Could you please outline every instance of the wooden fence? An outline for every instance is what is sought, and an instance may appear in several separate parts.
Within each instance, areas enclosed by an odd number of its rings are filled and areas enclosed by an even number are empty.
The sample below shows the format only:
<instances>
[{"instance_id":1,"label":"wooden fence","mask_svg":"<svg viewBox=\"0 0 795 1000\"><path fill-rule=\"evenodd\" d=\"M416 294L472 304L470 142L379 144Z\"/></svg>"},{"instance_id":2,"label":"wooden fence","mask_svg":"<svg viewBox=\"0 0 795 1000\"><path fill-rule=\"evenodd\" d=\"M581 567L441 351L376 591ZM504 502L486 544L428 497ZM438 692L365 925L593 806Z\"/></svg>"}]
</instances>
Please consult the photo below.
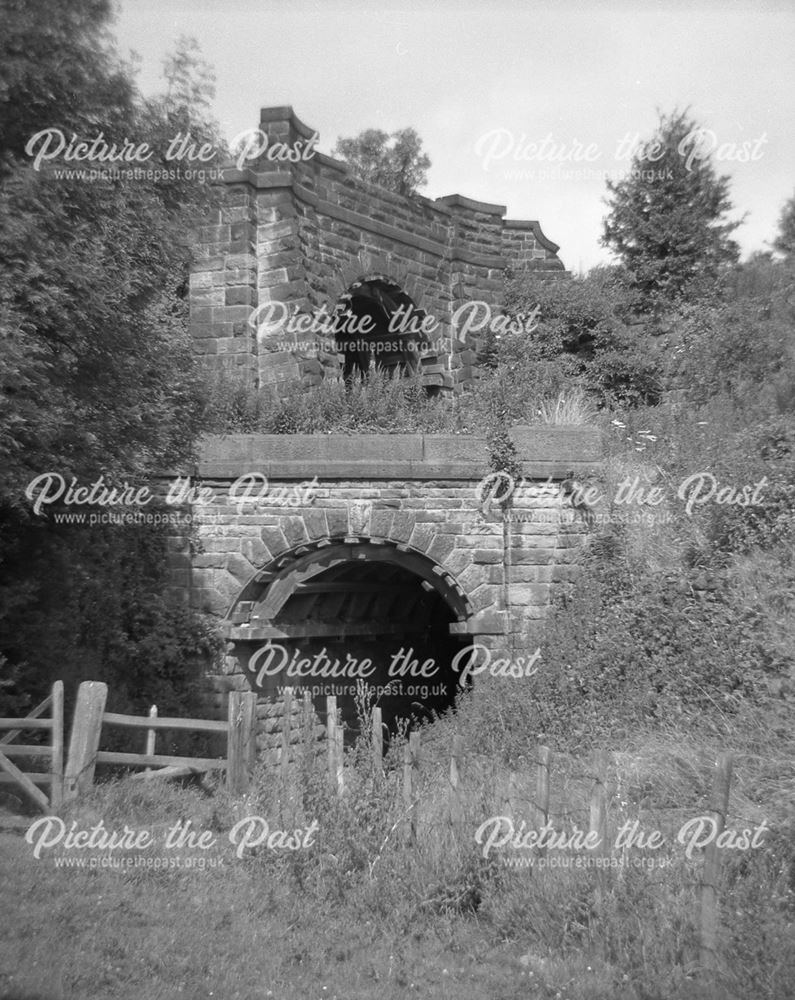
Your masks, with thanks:
<instances>
[{"instance_id":1,"label":"wooden fence","mask_svg":"<svg viewBox=\"0 0 795 1000\"><path fill-rule=\"evenodd\" d=\"M152 706L148 717L106 712L107 685L100 682L84 682L79 688L64 779L64 800L68 801L90 788L93 783L96 764L106 764L145 769L139 777L147 778L160 777L170 778L225 769L229 788L235 795L247 791L256 754L256 693L231 691L228 704L228 716L226 721L158 716L156 707ZM157 732L162 730L200 732L227 736L226 757L212 758L192 757L155 753ZM99 749L103 726L112 726L144 730L144 750L140 753L107 751Z\"/></svg>"},{"instance_id":2,"label":"wooden fence","mask_svg":"<svg viewBox=\"0 0 795 1000\"><path fill-rule=\"evenodd\" d=\"M704 850L704 859L697 891L699 900L699 966L704 973L718 972L718 938L719 922L718 877L720 869L720 850L717 845L720 834L724 831L728 814L733 758L732 753L722 753L714 764L709 814L715 824L714 836ZM403 746L401 789L405 817L404 842L410 846L417 837L416 814L421 756L421 733L412 731ZM607 779L610 755L604 750L596 754L590 795L588 832L597 834L601 845L607 844L608 784ZM336 699L328 697L327 735L329 780L341 795L345 791L342 732L337 718ZM535 821L540 829L550 817L550 748L539 744L535 753L534 797ZM464 762L460 738L454 736L449 755L449 788L452 796L451 817L456 810L463 789L461 775ZM371 715L372 759L376 773L383 773L383 729L380 708L374 708ZM603 892L601 886L597 886L597 897ZM285 734L283 745L287 747L289 740Z\"/></svg>"},{"instance_id":3,"label":"wooden fence","mask_svg":"<svg viewBox=\"0 0 795 1000\"><path fill-rule=\"evenodd\" d=\"M63 682L57 681L46 699L24 718L0 718L0 731L9 730L0 740L0 784L11 784L21 789L36 806L45 813L58 813L62 805L92 787L97 763L145 769L139 777L175 777L214 770L226 770L227 784L235 795L247 791L256 754L256 694L249 692L230 692L227 721L186 718L158 717L155 706L146 717L106 712L107 685L100 682L84 682L79 687L65 767L64 759ZM190 757L155 753L157 734L161 730L202 732L227 736L227 751L225 757L213 758ZM114 726L145 730L144 752L140 753L113 752L99 749L103 726ZM51 733L50 745L16 743L18 736L26 730L45 730ZM10 757L27 759L49 759L49 771L24 771L14 764ZM50 787L49 797L38 786L44 784ZM50 717L42 717L49 708Z\"/></svg>"},{"instance_id":4,"label":"wooden fence","mask_svg":"<svg viewBox=\"0 0 795 1000\"><path fill-rule=\"evenodd\" d=\"M97 763L145 769L137 778L175 777L225 768L228 787L235 795L247 792L256 758L257 695L252 692L230 692L227 721L159 717L155 705L145 717L105 712L108 686L100 682L83 682L78 692L67 762L64 770L63 683L56 682L49 697L22 719L0 719L0 730L11 730L0 741L0 783L19 785L44 812L57 812L63 804L91 788ZM717 832L706 848L699 889L700 963L703 970L715 970L717 963L719 853L716 842L727 821L733 755L725 753L715 762L710 810ZM157 732L161 730L193 731L227 735L227 752L224 758L196 758L155 753ZM404 809L404 842L409 846L416 841L421 735L415 730L403 745L400 773L400 793ZM334 696L327 697L326 738L326 763L329 781L339 795L345 794L344 735ZM608 799L607 787L608 753L597 753L589 804L589 832L596 832L605 843ZM550 816L550 749L544 745L536 747L533 784L536 821L542 827ZM102 729L105 725L138 729L144 732L144 750L141 754L99 750ZM461 803L464 758L460 738L453 738L449 753L449 785L453 808ZM380 707L374 707L370 718L372 767L375 775L384 775L384 729ZM287 691L282 722L280 766L284 774L289 770L293 720L292 695ZM11 762L10 757L50 759L49 772L24 773ZM14 740L25 730L47 730L51 733L50 745L15 744ZM303 694L304 725L314 713L310 694ZM37 787L40 783L50 785L49 798ZM42 717L50 708L50 718Z\"/></svg>"}]
</instances>

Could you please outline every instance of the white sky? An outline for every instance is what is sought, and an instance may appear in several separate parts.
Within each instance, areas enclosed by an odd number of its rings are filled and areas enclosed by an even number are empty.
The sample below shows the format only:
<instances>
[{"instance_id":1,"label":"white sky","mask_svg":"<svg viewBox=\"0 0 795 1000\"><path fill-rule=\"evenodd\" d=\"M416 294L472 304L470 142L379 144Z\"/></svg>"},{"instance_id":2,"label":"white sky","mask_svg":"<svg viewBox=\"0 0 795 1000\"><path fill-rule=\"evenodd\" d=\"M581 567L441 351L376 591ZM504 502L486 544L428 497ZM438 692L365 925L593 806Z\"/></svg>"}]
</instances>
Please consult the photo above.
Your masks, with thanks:
<instances>
[{"instance_id":1,"label":"white sky","mask_svg":"<svg viewBox=\"0 0 795 1000\"><path fill-rule=\"evenodd\" d=\"M339 136L351 136L367 128L416 128L433 163L424 193L431 198L453 193L508 206L508 218L537 218L547 236L561 245L562 262L576 272L611 258L598 242L605 213L605 174L628 169L629 159L616 160L616 147L627 134L650 138L660 111L689 107L692 117L711 132L726 154L757 151L753 162L723 159L718 170L729 175L736 216L748 216L736 235L745 254L764 248L774 237L781 208L795 190L795 4L790 0L693 0L606 0L495 0L479 4L449 0L395 0L386 4L314 0L123 0L115 32L121 54L137 51L141 59L140 86L146 94L158 90L163 57L180 34L194 35L217 75L216 115L227 139L259 124L259 107L290 104L303 122L320 133L319 149L329 153ZM513 152L548 136L559 154L573 155L577 144L591 148L590 161L514 160ZM477 139L498 129L505 153L486 166Z\"/></svg>"}]
</instances>

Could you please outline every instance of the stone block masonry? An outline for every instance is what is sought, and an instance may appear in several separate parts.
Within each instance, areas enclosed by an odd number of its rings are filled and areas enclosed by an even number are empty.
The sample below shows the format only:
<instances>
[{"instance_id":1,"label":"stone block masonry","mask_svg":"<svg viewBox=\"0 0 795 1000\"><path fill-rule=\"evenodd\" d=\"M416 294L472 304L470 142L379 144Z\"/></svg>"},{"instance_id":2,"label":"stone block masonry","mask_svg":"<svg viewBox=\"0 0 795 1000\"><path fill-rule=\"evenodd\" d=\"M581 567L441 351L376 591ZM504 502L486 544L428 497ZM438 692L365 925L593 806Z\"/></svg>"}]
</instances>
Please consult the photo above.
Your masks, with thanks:
<instances>
[{"instance_id":1,"label":"stone block masonry","mask_svg":"<svg viewBox=\"0 0 795 1000\"><path fill-rule=\"evenodd\" d=\"M334 676L335 664L368 664L369 683L384 696L384 720L447 708L456 697L458 654L474 645L494 656L534 644L555 589L566 584L577 565L573 557L588 528L572 511L562 480L591 473L600 461L599 435L589 428L531 427L512 431L525 478L514 492L509 517L482 487L490 461L483 438L451 435L233 435L206 440L191 482L202 487L204 501L187 508L191 529L176 528L169 550L173 596L218 618L227 641L225 662L208 677L208 696L220 714L227 691L251 686L261 695L262 740L276 728L284 678L308 691L321 717L327 696L334 694L349 726L354 722L350 686L341 694L313 680ZM347 165L315 150L316 135L286 106L261 111L261 153L225 171L219 207L199 226L190 295L190 323L196 351L217 369L233 373L261 393L286 396L329 379L359 377L375 360L387 371L417 371L430 393L473 387L490 319L499 321L506 273L540 269L553 278L568 275L538 221L505 220L506 207L454 195L432 200L398 195L355 178ZM370 341L339 333L342 318L375 323ZM393 321L409 314L428 336L408 332ZM273 152L311 148L313 154L285 160Z\"/></svg>"},{"instance_id":2,"label":"stone block masonry","mask_svg":"<svg viewBox=\"0 0 795 1000\"><path fill-rule=\"evenodd\" d=\"M192 538L183 529L170 548L173 597L218 617L228 644L222 669L207 680L217 709L228 690L252 685L251 656L263 643L276 642L309 656L326 649L380 657L380 670L399 650L427 644L433 655L449 659L462 643L475 643L503 655L511 648L533 646L556 588L566 585L576 567L576 553L589 527L573 510L561 482L571 476L582 479L599 470L600 433L590 428L541 426L512 430L524 477L516 487L508 521L482 484L490 468L484 439L472 436L437 435L293 436L234 435L206 440L191 484L201 487L203 501L184 510L190 515ZM265 684L262 697L275 694Z\"/></svg>"},{"instance_id":3,"label":"stone block masonry","mask_svg":"<svg viewBox=\"0 0 795 1000\"><path fill-rule=\"evenodd\" d=\"M483 301L498 314L506 268L515 273L531 268L565 275L556 245L545 236L538 221L505 220L506 207L477 201L456 194L434 200L418 196L404 197L354 178L347 165L317 151L308 159L288 163L268 156L277 143L304 150L314 133L287 107L272 107L261 111L260 129L269 141L261 156L226 170L221 206L198 227L196 257L191 277L190 320L196 350L213 366L242 373L256 388L281 394L319 383L325 376L338 374L341 359L325 335L278 332L257 337L258 318L269 303L284 303L292 313L317 316L324 308L330 316L346 294L373 282L434 320L433 349L422 361L422 378L428 387L459 390L476 379L474 362L482 331L470 330L466 337L454 322L458 310L472 301Z\"/></svg>"}]
</instances>

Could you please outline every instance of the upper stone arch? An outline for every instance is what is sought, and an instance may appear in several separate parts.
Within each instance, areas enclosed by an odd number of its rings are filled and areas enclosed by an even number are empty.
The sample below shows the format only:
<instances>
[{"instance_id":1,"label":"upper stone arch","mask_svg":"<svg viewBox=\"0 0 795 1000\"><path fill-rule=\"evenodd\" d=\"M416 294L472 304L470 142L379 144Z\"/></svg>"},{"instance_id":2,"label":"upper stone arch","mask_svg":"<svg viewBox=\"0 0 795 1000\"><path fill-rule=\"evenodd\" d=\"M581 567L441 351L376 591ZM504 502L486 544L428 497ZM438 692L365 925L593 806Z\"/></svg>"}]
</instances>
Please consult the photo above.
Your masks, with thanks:
<instances>
[{"instance_id":1,"label":"upper stone arch","mask_svg":"<svg viewBox=\"0 0 795 1000\"><path fill-rule=\"evenodd\" d=\"M258 158L224 172L224 200L216 215L198 230L199 246L191 282L191 327L197 351L214 366L246 373L258 388L284 395L340 375L342 360L327 337L289 334L259 337L248 321L264 303L284 302L292 315L330 307L351 284L369 275L395 282L420 308L437 319L443 344L436 371L423 373L438 390L460 391L477 381L477 353L452 327L458 309L472 302L485 302L493 311L501 308L505 273L544 269L551 277L567 275L557 253L558 247L543 234L539 220L507 220L505 206L478 201L455 194L437 199L402 196L357 179L345 165L315 150L291 160L267 155L270 148L307 151L313 132L287 107L262 109L260 127L268 141Z\"/></svg>"}]
</instances>

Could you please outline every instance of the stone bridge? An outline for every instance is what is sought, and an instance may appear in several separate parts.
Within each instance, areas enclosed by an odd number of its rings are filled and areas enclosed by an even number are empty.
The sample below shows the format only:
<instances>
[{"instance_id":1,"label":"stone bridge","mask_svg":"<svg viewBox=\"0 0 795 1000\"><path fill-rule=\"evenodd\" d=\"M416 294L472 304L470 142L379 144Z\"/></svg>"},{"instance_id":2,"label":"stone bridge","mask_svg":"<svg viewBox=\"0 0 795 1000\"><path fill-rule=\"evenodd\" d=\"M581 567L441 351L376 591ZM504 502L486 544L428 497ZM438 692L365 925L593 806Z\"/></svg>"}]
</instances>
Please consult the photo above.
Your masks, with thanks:
<instances>
[{"instance_id":1,"label":"stone bridge","mask_svg":"<svg viewBox=\"0 0 795 1000\"><path fill-rule=\"evenodd\" d=\"M597 430L541 426L512 429L524 477L516 486L508 513L496 502L506 489L506 480L490 474L484 439L452 435L292 436L235 435L207 440L195 474L202 488L190 510L193 533L172 538L172 583L180 598L220 618L227 643L223 672L210 678L212 697L220 711L225 691L251 686L267 698L278 697L284 684L310 688L321 715L327 694L337 694L345 719L352 720L356 671L381 693L385 721L417 709L440 709L450 704L469 668L500 672L498 661L529 655L536 647L540 626L557 586L573 578L578 549L589 529L573 503L568 482L598 469L600 444Z\"/></svg>"},{"instance_id":2,"label":"stone bridge","mask_svg":"<svg viewBox=\"0 0 795 1000\"><path fill-rule=\"evenodd\" d=\"M531 654L555 588L570 579L586 526L570 502L565 480L590 472L599 460L598 435L585 428L536 427L512 431L526 480L516 485L509 517L489 497L498 483L482 486L490 464L484 439L470 436L416 435L228 436L207 441L193 481L202 484L192 508L193 533L172 537L172 584L183 600L222 619L227 649L222 672L209 678L218 710L230 688L253 687L275 705L285 684L308 687L322 716L327 695L335 693L349 722L356 679L367 680L380 698L385 720L448 706L471 671L510 669L515 657ZM317 136L287 107L262 109L259 130L224 177L221 204L197 231L196 259L190 283L190 322L196 350L214 368L272 396L298 393L323 380L367 374L373 357L386 371L414 370L430 395L476 390L486 315L499 315L506 274L540 269L553 278L567 273L537 220L507 220L505 207L454 195L435 199L401 196L356 178L347 165L315 150ZM472 324L472 306L485 310Z\"/></svg>"},{"instance_id":3,"label":"stone bridge","mask_svg":"<svg viewBox=\"0 0 795 1000\"><path fill-rule=\"evenodd\" d=\"M197 351L214 367L241 373L260 389L284 393L334 375L356 352L332 336L332 322L324 329L322 317L348 318L358 330L369 319L371 340L380 340L378 360L388 370L404 359L395 339L395 315L426 323L428 345L421 360L423 382L431 391L460 390L473 383L485 315L468 312L478 302L499 310L506 271L542 270L551 277L567 275L557 255L558 246L545 236L537 220L506 220L506 207L454 194L433 200L418 196L404 197L354 177L348 165L314 149L314 133L296 117L291 107L262 108L259 135L249 155L225 172L223 204L196 231L196 260L191 277L190 303L191 329ZM286 314L316 321L313 328L286 320Z\"/></svg>"}]
</instances>

